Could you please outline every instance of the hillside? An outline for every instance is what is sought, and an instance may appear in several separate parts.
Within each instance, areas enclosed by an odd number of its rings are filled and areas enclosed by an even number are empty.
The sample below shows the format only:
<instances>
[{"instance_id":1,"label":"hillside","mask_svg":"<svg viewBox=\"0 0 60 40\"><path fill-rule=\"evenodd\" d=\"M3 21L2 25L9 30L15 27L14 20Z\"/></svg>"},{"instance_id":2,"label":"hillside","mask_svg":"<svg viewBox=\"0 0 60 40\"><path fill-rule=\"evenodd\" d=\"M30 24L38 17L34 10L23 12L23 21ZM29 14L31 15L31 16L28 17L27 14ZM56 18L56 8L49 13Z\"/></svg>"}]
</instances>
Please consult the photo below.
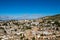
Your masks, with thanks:
<instances>
[{"instance_id":1,"label":"hillside","mask_svg":"<svg viewBox=\"0 0 60 40\"><path fill-rule=\"evenodd\" d=\"M43 17L44 19L49 20L60 20L60 14L57 14L55 15Z\"/></svg>"}]
</instances>

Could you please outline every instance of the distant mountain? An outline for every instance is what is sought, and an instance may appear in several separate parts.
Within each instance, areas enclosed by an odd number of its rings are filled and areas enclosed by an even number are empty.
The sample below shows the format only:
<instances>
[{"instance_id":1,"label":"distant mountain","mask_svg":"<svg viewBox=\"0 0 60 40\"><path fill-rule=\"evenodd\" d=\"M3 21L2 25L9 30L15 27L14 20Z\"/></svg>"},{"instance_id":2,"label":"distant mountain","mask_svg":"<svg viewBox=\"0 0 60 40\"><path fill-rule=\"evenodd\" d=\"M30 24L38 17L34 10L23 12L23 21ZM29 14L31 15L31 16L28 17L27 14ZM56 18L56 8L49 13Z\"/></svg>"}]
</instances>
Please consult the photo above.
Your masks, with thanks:
<instances>
[{"instance_id":1,"label":"distant mountain","mask_svg":"<svg viewBox=\"0 0 60 40\"><path fill-rule=\"evenodd\" d=\"M0 16L0 21L9 20L14 19L12 17L4 16Z\"/></svg>"},{"instance_id":2,"label":"distant mountain","mask_svg":"<svg viewBox=\"0 0 60 40\"><path fill-rule=\"evenodd\" d=\"M25 18L19 17L17 18L5 16L0 16L0 21L12 20L23 20L28 19L30 18Z\"/></svg>"},{"instance_id":3,"label":"distant mountain","mask_svg":"<svg viewBox=\"0 0 60 40\"><path fill-rule=\"evenodd\" d=\"M39 17L34 17L36 18L32 17L31 18L29 17L19 17L17 18L5 16L0 16L0 21L7 20L20 20L31 19L41 19L42 18L43 20L43 18L47 20L51 20L49 19L54 20L60 20L60 14L55 14L57 15L48 16L37 18Z\"/></svg>"}]
</instances>

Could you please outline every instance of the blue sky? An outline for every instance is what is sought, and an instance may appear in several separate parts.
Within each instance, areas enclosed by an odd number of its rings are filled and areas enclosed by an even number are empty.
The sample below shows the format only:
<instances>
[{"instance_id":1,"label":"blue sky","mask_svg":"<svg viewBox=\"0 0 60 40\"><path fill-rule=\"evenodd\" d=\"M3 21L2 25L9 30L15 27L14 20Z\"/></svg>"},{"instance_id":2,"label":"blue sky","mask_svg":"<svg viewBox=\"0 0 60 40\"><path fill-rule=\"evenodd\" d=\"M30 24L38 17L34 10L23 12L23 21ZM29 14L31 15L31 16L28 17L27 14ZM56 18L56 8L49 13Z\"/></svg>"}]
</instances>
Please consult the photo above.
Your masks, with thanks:
<instances>
[{"instance_id":1,"label":"blue sky","mask_svg":"<svg viewBox=\"0 0 60 40\"><path fill-rule=\"evenodd\" d=\"M49 16L48 15L60 14L60 0L0 0L0 16L9 16L20 17L24 16L22 17L30 17L28 16L34 17L47 16L45 15Z\"/></svg>"}]
</instances>

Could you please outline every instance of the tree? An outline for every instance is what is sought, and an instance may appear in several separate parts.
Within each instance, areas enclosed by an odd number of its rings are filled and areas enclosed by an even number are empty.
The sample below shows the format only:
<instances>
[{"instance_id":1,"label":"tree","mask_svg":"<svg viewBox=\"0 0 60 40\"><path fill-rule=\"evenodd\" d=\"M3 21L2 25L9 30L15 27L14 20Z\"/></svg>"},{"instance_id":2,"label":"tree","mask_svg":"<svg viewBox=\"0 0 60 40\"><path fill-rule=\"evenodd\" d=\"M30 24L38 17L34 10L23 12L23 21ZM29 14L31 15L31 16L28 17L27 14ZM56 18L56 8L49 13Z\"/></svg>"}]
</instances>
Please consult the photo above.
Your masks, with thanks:
<instances>
[{"instance_id":1,"label":"tree","mask_svg":"<svg viewBox=\"0 0 60 40\"><path fill-rule=\"evenodd\" d=\"M3 26L8 26L7 23L4 23Z\"/></svg>"},{"instance_id":2,"label":"tree","mask_svg":"<svg viewBox=\"0 0 60 40\"><path fill-rule=\"evenodd\" d=\"M49 23L51 23L51 21L46 22Z\"/></svg>"},{"instance_id":3,"label":"tree","mask_svg":"<svg viewBox=\"0 0 60 40\"><path fill-rule=\"evenodd\" d=\"M1 37L0 40L2 39Z\"/></svg>"},{"instance_id":4,"label":"tree","mask_svg":"<svg viewBox=\"0 0 60 40\"><path fill-rule=\"evenodd\" d=\"M25 40L29 40L27 39L29 38L25 39Z\"/></svg>"},{"instance_id":5,"label":"tree","mask_svg":"<svg viewBox=\"0 0 60 40\"><path fill-rule=\"evenodd\" d=\"M57 26L56 30L58 31L59 29Z\"/></svg>"},{"instance_id":6,"label":"tree","mask_svg":"<svg viewBox=\"0 0 60 40\"><path fill-rule=\"evenodd\" d=\"M24 35L19 38L22 40L23 40L23 39L25 36Z\"/></svg>"},{"instance_id":7,"label":"tree","mask_svg":"<svg viewBox=\"0 0 60 40\"><path fill-rule=\"evenodd\" d=\"M57 24L55 25L60 26L60 23L57 21L56 20L54 24Z\"/></svg>"},{"instance_id":8,"label":"tree","mask_svg":"<svg viewBox=\"0 0 60 40\"><path fill-rule=\"evenodd\" d=\"M33 37L32 40L35 40L35 37Z\"/></svg>"}]
</instances>

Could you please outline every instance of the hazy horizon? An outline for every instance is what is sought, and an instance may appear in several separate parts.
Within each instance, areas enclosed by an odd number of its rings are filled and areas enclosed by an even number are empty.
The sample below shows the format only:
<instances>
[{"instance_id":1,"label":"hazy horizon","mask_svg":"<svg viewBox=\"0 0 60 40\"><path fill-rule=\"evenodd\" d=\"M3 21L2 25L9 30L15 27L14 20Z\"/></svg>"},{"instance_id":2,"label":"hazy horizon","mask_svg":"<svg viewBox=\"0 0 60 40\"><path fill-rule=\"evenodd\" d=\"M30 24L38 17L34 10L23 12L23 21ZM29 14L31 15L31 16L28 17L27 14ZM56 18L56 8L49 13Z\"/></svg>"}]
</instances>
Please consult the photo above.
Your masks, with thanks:
<instances>
[{"instance_id":1,"label":"hazy horizon","mask_svg":"<svg viewBox=\"0 0 60 40\"><path fill-rule=\"evenodd\" d=\"M44 16L55 15L56 14L60 14L60 0L0 0L0 16L6 16L18 18L19 17L24 18L22 17L27 18L36 18Z\"/></svg>"}]
</instances>

